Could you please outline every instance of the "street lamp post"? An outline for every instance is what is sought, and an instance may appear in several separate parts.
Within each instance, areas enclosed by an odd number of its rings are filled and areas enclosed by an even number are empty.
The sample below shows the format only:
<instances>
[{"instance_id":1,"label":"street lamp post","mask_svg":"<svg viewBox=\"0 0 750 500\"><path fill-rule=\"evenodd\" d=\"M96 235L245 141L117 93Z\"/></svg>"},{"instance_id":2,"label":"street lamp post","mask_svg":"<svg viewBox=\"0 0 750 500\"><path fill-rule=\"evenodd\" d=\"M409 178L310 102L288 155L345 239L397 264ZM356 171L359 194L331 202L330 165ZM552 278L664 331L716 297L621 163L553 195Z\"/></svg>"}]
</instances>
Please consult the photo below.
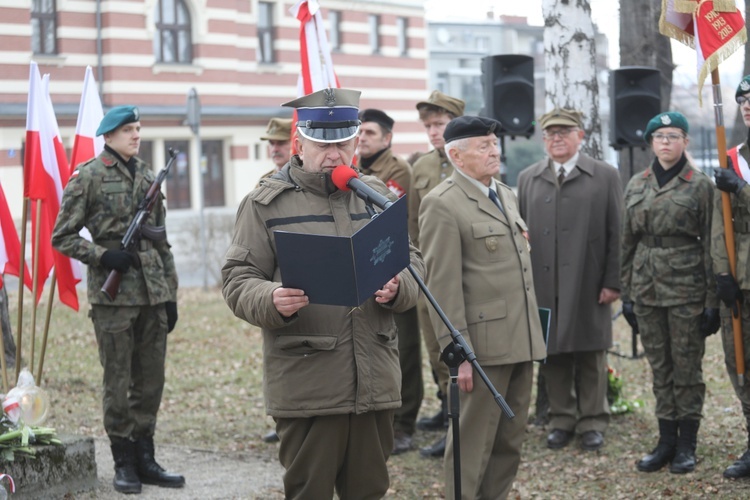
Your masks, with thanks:
<instances>
[{"instance_id":1,"label":"street lamp post","mask_svg":"<svg viewBox=\"0 0 750 500\"><path fill-rule=\"evenodd\" d=\"M195 88L191 88L187 97L187 117L186 121L195 136L197 145L197 150L199 205L199 226L201 246L202 275L203 281L203 289L207 290L207 247L205 230L204 211L205 200L204 185L204 172L202 146L200 133L201 111L201 106L198 94Z\"/></svg>"}]
</instances>

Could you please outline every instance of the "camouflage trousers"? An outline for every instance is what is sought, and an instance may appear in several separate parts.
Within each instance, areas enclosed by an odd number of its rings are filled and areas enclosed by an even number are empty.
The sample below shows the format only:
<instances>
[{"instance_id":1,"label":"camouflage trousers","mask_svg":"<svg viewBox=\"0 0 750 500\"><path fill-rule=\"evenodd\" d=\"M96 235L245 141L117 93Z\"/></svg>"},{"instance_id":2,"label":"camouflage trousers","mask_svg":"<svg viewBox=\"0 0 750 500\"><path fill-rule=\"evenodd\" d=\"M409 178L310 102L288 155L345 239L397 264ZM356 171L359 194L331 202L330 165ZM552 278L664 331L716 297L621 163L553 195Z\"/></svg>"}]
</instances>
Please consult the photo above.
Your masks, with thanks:
<instances>
[{"instance_id":1,"label":"camouflage trousers","mask_svg":"<svg viewBox=\"0 0 750 500\"><path fill-rule=\"evenodd\" d=\"M108 436L134 439L153 436L156 424L156 417L160 406L164 384L167 326L166 310L163 304L152 306L116 306L93 305L90 313L96 333L100 362L103 368L103 400L104 426Z\"/></svg>"},{"instance_id":2,"label":"camouflage trousers","mask_svg":"<svg viewBox=\"0 0 750 500\"><path fill-rule=\"evenodd\" d=\"M721 333L727 371L733 387L737 396L740 401L743 414L745 418L748 429L750 429L750 374L748 371L750 368L750 291L745 290L743 291L745 298L742 303L741 312L741 318L743 338L745 373L745 379L744 386L739 385L737 376L734 340L731 313L729 309L722 305L720 311L722 323Z\"/></svg>"},{"instance_id":3,"label":"camouflage trousers","mask_svg":"<svg viewBox=\"0 0 750 500\"><path fill-rule=\"evenodd\" d=\"M635 304L634 311L637 317L642 344L653 372L653 391L656 401L656 415L658 419L675 420L697 420L701 418L705 394L705 387L702 371L702 360L705 350L705 339L700 330L701 317L703 310L702 302L668 307L654 307Z\"/></svg>"}]
</instances>

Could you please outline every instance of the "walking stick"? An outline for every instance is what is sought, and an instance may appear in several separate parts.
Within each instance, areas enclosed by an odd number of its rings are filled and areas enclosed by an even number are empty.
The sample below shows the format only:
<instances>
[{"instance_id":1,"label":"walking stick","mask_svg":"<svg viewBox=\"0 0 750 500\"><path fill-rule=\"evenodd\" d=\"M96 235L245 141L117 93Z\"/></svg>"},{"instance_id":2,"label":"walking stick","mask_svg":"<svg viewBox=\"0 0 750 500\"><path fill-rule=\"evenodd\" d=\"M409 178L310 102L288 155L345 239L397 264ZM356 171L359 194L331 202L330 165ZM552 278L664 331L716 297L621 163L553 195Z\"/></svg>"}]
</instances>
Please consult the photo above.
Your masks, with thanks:
<instances>
[{"instance_id":1,"label":"walking stick","mask_svg":"<svg viewBox=\"0 0 750 500\"><path fill-rule=\"evenodd\" d=\"M718 68L711 71L715 115L718 157L721 168L728 168L727 160L726 137L724 124L719 72ZM721 191L721 195L726 248L731 274L736 279L736 254L731 202L729 193ZM738 300L737 305L737 314L732 313L732 323L737 377L739 386L744 386L744 379L745 369L740 304Z\"/></svg>"}]
</instances>

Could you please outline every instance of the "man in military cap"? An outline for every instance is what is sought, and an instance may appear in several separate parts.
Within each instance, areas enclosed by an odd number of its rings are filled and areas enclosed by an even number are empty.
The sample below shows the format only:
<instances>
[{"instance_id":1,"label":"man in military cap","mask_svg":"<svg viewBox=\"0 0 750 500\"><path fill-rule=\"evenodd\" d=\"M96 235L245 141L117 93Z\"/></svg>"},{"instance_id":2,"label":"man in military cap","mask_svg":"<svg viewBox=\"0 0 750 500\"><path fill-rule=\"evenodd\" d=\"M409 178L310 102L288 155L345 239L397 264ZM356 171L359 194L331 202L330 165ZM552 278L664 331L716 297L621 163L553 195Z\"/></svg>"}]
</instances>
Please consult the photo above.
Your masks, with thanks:
<instances>
[{"instance_id":1,"label":"man in military cap","mask_svg":"<svg viewBox=\"0 0 750 500\"><path fill-rule=\"evenodd\" d=\"M419 216L420 240L427 267L427 284L454 328L460 332L476 355L487 376L515 413L515 419L507 419L488 389L465 360L458 368L458 383L460 403L460 429L461 485L464 498L502 499L507 497L518 469L531 395L534 360L543 359L545 352L532 274L526 225L521 216L512 190L495 179L500 170L499 121L484 117L464 116L452 120L444 130L445 152L456 169L450 177L432 190L422 201ZM444 462L446 482L446 498L452 499L454 494L452 435L449 431ZM431 314L432 324L441 349L452 342L449 330L434 310Z\"/></svg>"},{"instance_id":2,"label":"man in military cap","mask_svg":"<svg viewBox=\"0 0 750 500\"><path fill-rule=\"evenodd\" d=\"M423 395L422 372L420 348L421 341L416 307L405 312L394 314L399 336L399 358L402 375L401 397L403 406L395 411L394 422L394 437L393 454L400 454L412 449L416 420ZM362 174L377 176L399 198L408 192L411 182L411 168L405 160L393 154L391 148L394 120L380 109L366 109L359 112L360 122L358 152Z\"/></svg>"},{"instance_id":3,"label":"man in military cap","mask_svg":"<svg viewBox=\"0 0 750 500\"><path fill-rule=\"evenodd\" d=\"M430 94L427 100L418 102L416 106L430 142L434 149L421 157L413 164L412 181L408 196L409 210L409 232L413 243L419 248L419 232L418 217L421 201L433 188L451 175L454 169L445 153L443 133L447 125L452 119L463 115L465 105L463 101L436 90ZM447 418L446 393L449 375L447 366L440 361L440 350L430 323L429 312L431 307L423 297L418 304L418 317L434 378L438 387L437 397L441 402L441 409L433 416L420 419L416 424L419 429L445 432L448 425ZM445 436L443 435L435 443L420 450L422 456L435 457L442 457L445 450Z\"/></svg>"},{"instance_id":4,"label":"man in military cap","mask_svg":"<svg viewBox=\"0 0 750 500\"><path fill-rule=\"evenodd\" d=\"M275 419L280 440L279 458L286 471L284 482L286 499L333 498L334 489L340 498L382 498L390 486L386 462L393 448L393 411L401 405L397 331L392 314L414 308L419 292L418 285L407 269L401 272L357 308L311 304L304 290L283 287L273 242L275 230L343 236L353 234L370 221L365 203L354 192L337 190L330 175L336 166L351 164L357 143L359 91L336 88L319 91L284 104L297 109L296 155L275 175L262 181L260 186L245 197L239 208L233 238L222 270L224 298L235 315L262 329L264 356L264 394L267 413ZM392 200L398 199L377 177L363 176L360 180ZM411 246L411 265L422 275L424 267L419 252Z\"/></svg>"},{"instance_id":5,"label":"man in military cap","mask_svg":"<svg viewBox=\"0 0 750 500\"><path fill-rule=\"evenodd\" d=\"M269 141L267 147L269 156L276 167L265 174L260 178L262 179L269 177L279 171L289 160L291 156L291 133L292 119L276 118L271 118L268 123L265 135L261 137L261 140Z\"/></svg>"},{"instance_id":6,"label":"man in military cap","mask_svg":"<svg viewBox=\"0 0 750 500\"><path fill-rule=\"evenodd\" d=\"M103 405L105 430L110 439L115 466L114 488L121 493L140 493L142 483L170 487L182 487L185 481L183 476L165 471L154 459L154 433L164 385L167 335L175 326L178 317L176 297L178 283L173 256L166 238L156 241L143 237L135 254L120 250L120 243L139 204L156 178L152 169L138 157L141 127L138 108L134 106L113 107L103 118L95 134L104 136L105 147L100 155L77 167L64 191L60 210L52 236L52 244L59 251L88 265L88 297L104 375ZM119 293L112 302L100 290L111 270L123 273ZM151 226L164 226L166 210L161 195L147 221ZM91 242L78 234L85 226L92 236Z\"/></svg>"},{"instance_id":7,"label":"man in military cap","mask_svg":"<svg viewBox=\"0 0 750 500\"><path fill-rule=\"evenodd\" d=\"M555 449L565 447L576 433L581 435L581 447L587 450L598 450L603 444L609 417L607 397L608 377L606 352L612 345L611 303L619 298L620 223L622 207L622 188L617 170L609 164L594 159L579 151L584 135L582 115L578 110L555 108L540 118L547 158L526 168L518 177L518 196L522 216L529 226L530 241L533 246L532 262L539 306L551 310L546 362L540 366L540 375L544 377L550 408L550 426L552 430L547 439L547 447Z\"/></svg>"},{"instance_id":8,"label":"man in military cap","mask_svg":"<svg viewBox=\"0 0 750 500\"><path fill-rule=\"evenodd\" d=\"M750 477L750 384L749 377L745 374L744 385L738 380L732 322L732 310L736 310L735 304L739 303L740 308L745 367L750 367L750 261L750 191L749 183L750 139L729 150L728 155L732 163L727 169L719 168L715 170L716 188L730 194L737 263L737 277L731 276L724 233L722 198L718 192L714 198L714 206L712 222L712 244L711 251L717 283L717 294L726 307L721 307L722 329L722 340L728 374L740 403L748 432L747 450L730 466L724 472L724 477L736 479ZM746 127L750 127L750 75L746 75L739 84L735 96Z\"/></svg>"}]
</instances>

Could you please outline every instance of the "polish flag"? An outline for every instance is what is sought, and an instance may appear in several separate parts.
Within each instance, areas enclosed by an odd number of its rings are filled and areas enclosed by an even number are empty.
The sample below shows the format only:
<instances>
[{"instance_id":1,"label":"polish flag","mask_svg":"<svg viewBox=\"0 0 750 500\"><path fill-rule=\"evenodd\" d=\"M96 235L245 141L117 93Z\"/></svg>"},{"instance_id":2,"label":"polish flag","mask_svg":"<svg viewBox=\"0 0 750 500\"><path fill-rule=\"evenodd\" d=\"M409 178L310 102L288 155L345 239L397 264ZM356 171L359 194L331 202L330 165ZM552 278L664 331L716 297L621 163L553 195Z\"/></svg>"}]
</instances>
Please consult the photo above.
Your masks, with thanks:
<instances>
[{"instance_id":1,"label":"polish flag","mask_svg":"<svg viewBox=\"0 0 750 500\"><path fill-rule=\"evenodd\" d=\"M36 279L37 287L37 303L40 299L44 284L49 276L54 264L58 283L58 291L61 302L78 311L78 300L75 286L81 280L80 264L52 249L51 242L51 235L60 207L62 193L70 174L67 160L49 95L45 84L40 77L38 65L31 61L27 115L26 153L24 167L28 172L28 195L32 202L33 213L32 224L32 250L39 255ZM36 211L40 203L41 209L38 242L36 236L37 230Z\"/></svg>"},{"instance_id":2,"label":"polish flag","mask_svg":"<svg viewBox=\"0 0 750 500\"><path fill-rule=\"evenodd\" d=\"M104 115L101 101L96 88L96 83L91 67L87 65L84 81L83 90L80 102L75 136L70 163L71 173L79 165L99 155L104 148L104 136L96 136L96 131Z\"/></svg>"},{"instance_id":3,"label":"polish flag","mask_svg":"<svg viewBox=\"0 0 750 500\"><path fill-rule=\"evenodd\" d=\"M20 276L20 243L17 231L9 209L5 195L1 183L0 185L0 289L3 285L3 274L8 274L16 276ZM31 289L31 277L25 265L24 267L24 281L28 288Z\"/></svg>"}]
</instances>

